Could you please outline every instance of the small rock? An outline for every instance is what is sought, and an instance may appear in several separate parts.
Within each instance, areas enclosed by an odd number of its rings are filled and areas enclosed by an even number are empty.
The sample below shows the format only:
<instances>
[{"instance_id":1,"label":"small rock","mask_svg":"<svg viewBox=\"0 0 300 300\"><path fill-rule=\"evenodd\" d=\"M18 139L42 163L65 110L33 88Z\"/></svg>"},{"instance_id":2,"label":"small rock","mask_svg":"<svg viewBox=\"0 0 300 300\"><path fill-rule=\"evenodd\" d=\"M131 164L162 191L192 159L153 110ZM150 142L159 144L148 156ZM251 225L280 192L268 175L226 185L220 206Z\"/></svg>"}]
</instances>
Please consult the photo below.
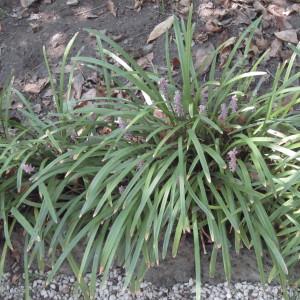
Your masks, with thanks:
<instances>
[{"instance_id":1,"label":"small rock","mask_svg":"<svg viewBox=\"0 0 300 300\"><path fill-rule=\"evenodd\" d=\"M236 283L235 286L236 289L238 290L242 289L242 284L240 283Z\"/></svg>"},{"instance_id":2,"label":"small rock","mask_svg":"<svg viewBox=\"0 0 300 300\"><path fill-rule=\"evenodd\" d=\"M48 294L46 290L44 288L40 293L43 298L46 299L48 296Z\"/></svg>"},{"instance_id":3,"label":"small rock","mask_svg":"<svg viewBox=\"0 0 300 300\"><path fill-rule=\"evenodd\" d=\"M70 289L68 285L64 284L63 285L59 287L59 291L64 294L65 294L69 293Z\"/></svg>"}]
</instances>

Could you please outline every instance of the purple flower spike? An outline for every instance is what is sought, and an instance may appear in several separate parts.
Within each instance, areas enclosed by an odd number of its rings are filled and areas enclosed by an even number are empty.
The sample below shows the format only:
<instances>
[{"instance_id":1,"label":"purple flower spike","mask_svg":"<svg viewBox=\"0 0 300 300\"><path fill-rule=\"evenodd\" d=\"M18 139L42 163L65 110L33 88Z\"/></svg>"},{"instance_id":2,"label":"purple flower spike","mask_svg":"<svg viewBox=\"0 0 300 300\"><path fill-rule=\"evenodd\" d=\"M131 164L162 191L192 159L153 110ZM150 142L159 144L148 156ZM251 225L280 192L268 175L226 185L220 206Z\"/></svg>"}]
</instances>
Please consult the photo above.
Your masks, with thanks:
<instances>
[{"instance_id":1,"label":"purple flower spike","mask_svg":"<svg viewBox=\"0 0 300 300\"><path fill-rule=\"evenodd\" d=\"M198 108L199 109L199 113L206 113L206 105L200 104Z\"/></svg>"},{"instance_id":2,"label":"purple flower spike","mask_svg":"<svg viewBox=\"0 0 300 300\"><path fill-rule=\"evenodd\" d=\"M218 118L221 122L225 122L226 118L227 120L228 112L228 108L226 104L224 103L222 104L221 105L221 110Z\"/></svg>"},{"instance_id":3,"label":"purple flower spike","mask_svg":"<svg viewBox=\"0 0 300 300\"><path fill-rule=\"evenodd\" d=\"M235 148L233 149L232 150L228 152L229 162L229 168L232 173L234 173L236 171L237 167L237 157L236 157L238 153L237 149Z\"/></svg>"},{"instance_id":4,"label":"purple flower spike","mask_svg":"<svg viewBox=\"0 0 300 300\"><path fill-rule=\"evenodd\" d=\"M174 110L178 117L184 117L185 113L184 115L184 110L182 104L182 100L181 93L178 91L176 91L174 97Z\"/></svg>"},{"instance_id":5,"label":"purple flower spike","mask_svg":"<svg viewBox=\"0 0 300 300\"><path fill-rule=\"evenodd\" d=\"M165 98L168 98L168 83L166 79L164 78L162 78L159 82L159 88L162 94Z\"/></svg>"},{"instance_id":6,"label":"purple flower spike","mask_svg":"<svg viewBox=\"0 0 300 300\"><path fill-rule=\"evenodd\" d=\"M238 99L236 95L233 95L231 99L230 104L229 104L232 111L232 112L236 113L238 109Z\"/></svg>"},{"instance_id":7,"label":"purple flower spike","mask_svg":"<svg viewBox=\"0 0 300 300\"><path fill-rule=\"evenodd\" d=\"M23 171L27 174L31 174L35 171L35 167L34 167L30 164L23 164L22 167Z\"/></svg>"}]
</instances>

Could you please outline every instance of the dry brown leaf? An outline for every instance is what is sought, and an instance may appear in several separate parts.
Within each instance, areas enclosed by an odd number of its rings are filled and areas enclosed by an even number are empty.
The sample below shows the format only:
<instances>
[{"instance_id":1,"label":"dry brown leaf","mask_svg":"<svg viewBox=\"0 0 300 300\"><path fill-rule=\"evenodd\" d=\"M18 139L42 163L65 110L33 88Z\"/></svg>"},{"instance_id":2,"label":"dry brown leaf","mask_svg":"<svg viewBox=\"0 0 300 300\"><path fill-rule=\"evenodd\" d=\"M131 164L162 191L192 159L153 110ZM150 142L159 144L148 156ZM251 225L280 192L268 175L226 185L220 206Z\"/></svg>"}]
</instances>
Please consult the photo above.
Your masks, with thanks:
<instances>
[{"instance_id":1,"label":"dry brown leaf","mask_svg":"<svg viewBox=\"0 0 300 300\"><path fill-rule=\"evenodd\" d=\"M283 49L280 53L280 56L283 61L288 60L290 59L293 53L293 51L288 49L284 50Z\"/></svg>"},{"instance_id":2,"label":"dry brown leaf","mask_svg":"<svg viewBox=\"0 0 300 300\"><path fill-rule=\"evenodd\" d=\"M296 30L292 29L288 30L286 30L274 33L277 38L283 41L292 43L296 44L298 43L297 32Z\"/></svg>"},{"instance_id":3,"label":"dry brown leaf","mask_svg":"<svg viewBox=\"0 0 300 300\"><path fill-rule=\"evenodd\" d=\"M223 49L227 48L231 46L235 43L236 39L236 37L232 36L234 37L232 37L228 39L223 43L222 48Z\"/></svg>"},{"instance_id":4,"label":"dry brown leaf","mask_svg":"<svg viewBox=\"0 0 300 300\"><path fill-rule=\"evenodd\" d=\"M135 0L134 7L135 10L140 11L142 7L144 0Z\"/></svg>"},{"instance_id":5,"label":"dry brown leaf","mask_svg":"<svg viewBox=\"0 0 300 300\"><path fill-rule=\"evenodd\" d=\"M174 57L172 60L172 69L175 70L179 69L180 67L180 59L179 61L178 57Z\"/></svg>"},{"instance_id":6,"label":"dry brown leaf","mask_svg":"<svg viewBox=\"0 0 300 300\"><path fill-rule=\"evenodd\" d=\"M83 85L85 80L84 79L83 75L80 73L79 73L73 78L73 82L74 98L76 99L80 99L82 92Z\"/></svg>"},{"instance_id":7,"label":"dry brown leaf","mask_svg":"<svg viewBox=\"0 0 300 300\"><path fill-rule=\"evenodd\" d=\"M232 0L221 0L222 5L226 8L230 8L232 4Z\"/></svg>"},{"instance_id":8,"label":"dry brown leaf","mask_svg":"<svg viewBox=\"0 0 300 300\"><path fill-rule=\"evenodd\" d=\"M263 15L262 24L262 29L265 30L269 28L269 27L273 27L274 20L274 16L269 14L265 14Z\"/></svg>"},{"instance_id":9,"label":"dry brown leaf","mask_svg":"<svg viewBox=\"0 0 300 300\"><path fill-rule=\"evenodd\" d=\"M251 15L247 13L249 12L247 11L240 11L238 15L234 18L234 22L236 26L239 26L243 24L250 25L252 20L251 19Z\"/></svg>"},{"instance_id":10,"label":"dry brown leaf","mask_svg":"<svg viewBox=\"0 0 300 300\"><path fill-rule=\"evenodd\" d=\"M4 178L9 178L15 174L16 172L16 168L11 168L7 170L6 170L4 174Z\"/></svg>"},{"instance_id":11,"label":"dry brown leaf","mask_svg":"<svg viewBox=\"0 0 300 300\"><path fill-rule=\"evenodd\" d=\"M270 13L275 16L280 17L286 16L286 13L285 8L274 4L270 4L272 5L269 5L267 9L269 13Z\"/></svg>"},{"instance_id":12,"label":"dry brown leaf","mask_svg":"<svg viewBox=\"0 0 300 300\"><path fill-rule=\"evenodd\" d=\"M250 54L255 57L256 56L258 55L260 51L259 50L257 46L258 45L256 45L252 43L251 43L249 51Z\"/></svg>"},{"instance_id":13,"label":"dry brown leaf","mask_svg":"<svg viewBox=\"0 0 300 300\"><path fill-rule=\"evenodd\" d=\"M107 3L107 10L115 17L117 17L117 10L113 1L112 0L108 0Z\"/></svg>"},{"instance_id":14,"label":"dry brown leaf","mask_svg":"<svg viewBox=\"0 0 300 300\"><path fill-rule=\"evenodd\" d=\"M67 36L62 32L57 32L59 33L55 33L49 40L49 46L54 49L55 48L60 47L58 46L63 45L65 49L64 43L65 44L67 40Z\"/></svg>"},{"instance_id":15,"label":"dry brown leaf","mask_svg":"<svg viewBox=\"0 0 300 300\"><path fill-rule=\"evenodd\" d=\"M257 11L259 11L263 13L266 13L266 9L265 8L261 3L260 1L256 0L253 4L254 9Z\"/></svg>"},{"instance_id":16,"label":"dry brown leaf","mask_svg":"<svg viewBox=\"0 0 300 300\"><path fill-rule=\"evenodd\" d=\"M222 28L220 24L217 20L213 19L211 19L207 21L205 25L205 28L208 33L213 33L222 31Z\"/></svg>"},{"instance_id":17,"label":"dry brown leaf","mask_svg":"<svg viewBox=\"0 0 300 300\"><path fill-rule=\"evenodd\" d=\"M235 42L236 41L236 37L231 37L231 38L227 40L222 44L222 48L220 50L220 67L223 67L225 64L227 60L227 59L231 52L232 46Z\"/></svg>"},{"instance_id":18,"label":"dry brown leaf","mask_svg":"<svg viewBox=\"0 0 300 300\"><path fill-rule=\"evenodd\" d=\"M180 14L184 14L188 13L191 3L191 0L180 0L179 4L178 5L178 11Z\"/></svg>"},{"instance_id":19,"label":"dry brown leaf","mask_svg":"<svg viewBox=\"0 0 300 300\"><path fill-rule=\"evenodd\" d=\"M25 8L29 7L31 5L38 0L20 0L21 6Z\"/></svg>"},{"instance_id":20,"label":"dry brown leaf","mask_svg":"<svg viewBox=\"0 0 300 300\"><path fill-rule=\"evenodd\" d=\"M98 133L101 135L107 135L111 133L112 131L112 129L108 127L104 127L100 129L99 128Z\"/></svg>"},{"instance_id":21,"label":"dry brown leaf","mask_svg":"<svg viewBox=\"0 0 300 300\"><path fill-rule=\"evenodd\" d=\"M197 49L199 50L196 51L195 60L195 65L196 69L198 69L201 74L203 74L207 71L211 64L214 56L214 53L213 53L215 49L212 43L208 43L207 45L204 45Z\"/></svg>"},{"instance_id":22,"label":"dry brown leaf","mask_svg":"<svg viewBox=\"0 0 300 300\"><path fill-rule=\"evenodd\" d=\"M268 48L269 44L267 40L262 37L260 38L256 38L255 41L257 46L260 51L266 50Z\"/></svg>"},{"instance_id":23,"label":"dry brown leaf","mask_svg":"<svg viewBox=\"0 0 300 300\"><path fill-rule=\"evenodd\" d=\"M288 21L286 17L275 17L276 22L276 26L280 32L281 31L291 29L293 29L293 27Z\"/></svg>"},{"instance_id":24,"label":"dry brown leaf","mask_svg":"<svg viewBox=\"0 0 300 300\"><path fill-rule=\"evenodd\" d=\"M161 36L163 34L172 27L174 20L174 16L170 16L164 21L157 25L150 34L148 38L147 43L149 43L154 40Z\"/></svg>"},{"instance_id":25,"label":"dry brown leaf","mask_svg":"<svg viewBox=\"0 0 300 300\"><path fill-rule=\"evenodd\" d=\"M152 62L154 58L154 54L155 53L151 52L146 55L142 57L137 60L137 64L143 68L144 69L145 69L151 66L152 64Z\"/></svg>"},{"instance_id":26,"label":"dry brown leaf","mask_svg":"<svg viewBox=\"0 0 300 300\"><path fill-rule=\"evenodd\" d=\"M290 11L295 12L300 13L300 4L293 4L292 6L287 9L292 10Z\"/></svg>"},{"instance_id":27,"label":"dry brown leaf","mask_svg":"<svg viewBox=\"0 0 300 300\"><path fill-rule=\"evenodd\" d=\"M269 56L272 57L276 57L281 49L282 47L282 43L279 39L275 38L271 44L270 49Z\"/></svg>"},{"instance_id":28,"label":"dry brown leaf","mask_svg":"<svg viewBox=\"0 0 300 300\"><path fill-rule=\"evenodd\" d=\"M290 6L286 9L286 14L289 15L295 12L298 13L300 13L300 4L294 4Z\"/></svg>"},{"instance_id":29,"label":"dry brown leaf","mask_svg":"<svg viewBox=\"0 0 300 300\"><path fill-rule=\"evenodd\" d=\"M232 38L235 39L235 37L233 37L229 38L230 34L231 35L227 30L223 30L218 37L218 44L220 45L224 43L230 43L230 39ZM224 45L223 47L225 47Z\"/></svg>"},{"instance_id":30,"label":"dry brown leaf","mask_svg":"<svg viewBox=\"0 0 300 300\"><path fill-rule=\"evenodd\" d=\"M226 47L228 48L224 48L221 52L220 50L220 67L223 68L231 52L231 48L230 47Z\"/></svg>"},{"instance_id":31,"label":"dry brown leaf","mask_svg":"<svg viewBox=\"0 0 300 300\"><path fill-rule=\"evenodd\" d=\"M191 0L180 0L179 5L187 7L188 6L190 6L191 2Z\"/></svg>"},{"instance_id":32,"label":"dry brown leaf","mask_svg":"<svg viewBox=\"0 0 300 300\"><path fill-rule=\"evenodd\" d=\"M200 4L197 12L199 16L205 20L212 16L213 16L214 12L214 6L213 2L209 1L210 2Z\"/></svg>"},{"instance_id":33,"label":"dry brown leaf","mask_svg":"<svg viewBox=\"0 0 300 300\"><path fill-rule=\"evenodd\" d=\"M229 10L221 8L217 8L215 9L214 10L214 14L213 12L214 17L225 17L223 16L227 15L228 11Z\"/></svg>"},{"instance_id":34,"label":"dry brown leaf","mask_svg":"<svg viewBox=\"0 0 300 300\"><path fill-rule=\"evenodd\" d=\"M208 40L208 33L204 31L200 31L200 32L196 34L194 39L195 39L196 42L201 43L202 43Z\"/></svg>"},{"instance_id":35,"label":"dry brown leaf","mask_svg":"<svg viewBox=\"0 0 300 300\"><path fill-rule=\"evenodd\" d=\"M282 7L286 7L287 5L287 1L289 0L263 0L264 2L268 2L268 3L272 2L274 4Z\"/></svg>"},{"instance_id":36,"label":"dry brown leaf","mask_svg":"<svg viewBox=\"0 0 300 300\"><path fill-rule=\"evenodd\" d=\"M11 254L14 260L19 263L21 258L20 250L18 249L22 249L18 247L18 248L13 245L14 247L12 251L11 250ZM20 245L20 241L18 240L17 240L14 242L18 245ZM24 232L20 233L23 234L23 233Z\"/></svg>"},{"instance_id":37,"label":"dry brown leaf","mask_svg":"<svg viewBox=\"0 0 300 300\"><path fill-rule=\"evenodd\" d=\"M74 106L74 110L81 108L82 108L88 105L88 101L86 100L82 101L80 101Z\"/></svg>"},{"instance_id":38,"label":"dry brown leaf","mask_svg":"<svg viewBox=\"0 0 300 300\"><path fill-rule=\"evenodd\" d=\"M44 79L39 79L37 82L33 83L29 83L25 85L23 90L28 93L37 94L38 94L45 88L49 81L49 79L47 78L42 78Z\"/></svg>"}]
</instances>

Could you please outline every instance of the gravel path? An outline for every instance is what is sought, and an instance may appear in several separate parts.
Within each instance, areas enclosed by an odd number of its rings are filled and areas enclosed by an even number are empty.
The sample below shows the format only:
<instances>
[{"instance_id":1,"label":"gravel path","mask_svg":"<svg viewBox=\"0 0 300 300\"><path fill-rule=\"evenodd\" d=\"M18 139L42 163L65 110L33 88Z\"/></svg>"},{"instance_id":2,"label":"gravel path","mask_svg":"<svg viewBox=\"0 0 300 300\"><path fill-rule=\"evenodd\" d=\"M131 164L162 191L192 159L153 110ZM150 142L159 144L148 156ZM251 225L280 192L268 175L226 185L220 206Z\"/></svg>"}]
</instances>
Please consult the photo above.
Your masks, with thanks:
<instances>
[{"instance_id":1,"label":"gravel path","mask_svg":"<svg viewBox=\"0 0 300 300\"><path fill-rule=\"evenodd\" d=\"M150 299L169 300L186 300L195 298L195 284L191 278L187 283L174 285L171 289L161 287L157 287L152 284L144 281L141 286L141 292L137 295L133 295L127 290L122 289L123 274L121 269L113 269L110 273L109 281L105 285L100 285L100 278L97 282L96 293L96 299L107 300L116 300L120 299L125 300L146 300ZM215 300L226 299L249 299L253 300L257 299L261 300L282 299L281 294L281 289L277 286L266 286L265 288L260 284L242 282L229 285L226 283L214 285L214 286L206 284L202 287L202 299L211 299ZM45 277L36 273L32 273L31 277L36 279L32 281L31 288L31 295L32 299L75 300L83 298L79 290L74 277L66 275L58 275L55 279L48 287L45 287ZM11 283L13 279L11 274L6 273L0 281L0 299L7 300L11 299L15 300L19 300L23 299L23 293L24 287L22 282L14 284ZM296 296L294 291L290 291L291 296L290 299L300 299L300 293ZM85 278L88 282L89 275Z\"/></svg>"}]
</instances>

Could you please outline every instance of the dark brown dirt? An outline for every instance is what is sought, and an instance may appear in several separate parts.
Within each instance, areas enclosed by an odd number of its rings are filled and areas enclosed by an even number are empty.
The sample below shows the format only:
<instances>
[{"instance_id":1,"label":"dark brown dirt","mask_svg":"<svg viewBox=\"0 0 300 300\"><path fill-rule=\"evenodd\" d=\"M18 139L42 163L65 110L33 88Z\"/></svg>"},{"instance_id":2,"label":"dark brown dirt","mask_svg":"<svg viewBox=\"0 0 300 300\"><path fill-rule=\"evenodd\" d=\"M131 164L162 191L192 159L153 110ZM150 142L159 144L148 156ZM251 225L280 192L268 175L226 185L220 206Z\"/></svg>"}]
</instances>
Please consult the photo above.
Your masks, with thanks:
<instances>
[{"instance_id":1,"label":"dark brown dirt","mask_svg":"<svg viewBox=\"0 0 300 300\"><path fill-rule=\"evenodd\" d=\"M188 282L190 278L195 278L195 264L193 255L194 251L193 242L191 236L184 236L181 241L177 257L173 258L170 250L165 260L161 260L159 265L149 269L146 274L145 280L150 282L157 286L169 288L178 283L183 283ZM238 255L232 247L230 251L232 270L231 282L240 282L244 281L251 282L259 282L260 278L256 263L256 259L254 251L246 249L242 249ZM218 252L214 277L209 276L211 245L206 245L207 255L201 251L201 274L203 283L216 284L225 282L226 278L224 272L221 249ZM16 250L14 253L9 252L5 261L5 271L18 275L23 272L23 263L22 259L24 239L21 228L19 228L13 235L12 241ZM84 243L80 243L72 252L74 258L79 262L81 261L84 247ZM272 262L266 255L263 259L265 272L267 277L273 266ZM289 277L292 281L298 279L300 268L299 264L291 270ZM73 272L66 261L60 268L60 273L72 275ZM45 260L45 271L51 270L51 264ZM35 260L31 266L35 270L39 270ZM276 280L270 284L280 283ZM2 246L0 242L0 252Z\"/></svg>"},{"instance_id":2,"label":"dark brown dirt","mask_svg":"<svg viewBox=\"0 0 300 300\"><path fill-rule=\"evenodd\" d=\"M104 30L112 37L117 37L121 45L136 58L143 56L148 35L156 25L175 12L178 16L177 5L178 1L171 1L163 6L146 0L140 12L133 10L134 0L114 0L117 11L117 17L115 17L107 10L106 1L90 0L82 0L78 6L66 6L66 0L56 0L51 4L45 4L46 1L39 1L28 9L21 9L20 0L1 0L0 9L0 86L13 75L23 83L45 77L47 74L42 53L42 46L45 45L53 68L57 66L62 57L66 44L76 32L80 33L74 48L74 53L83 48L83 54L94 55L95 42L83 29L89 28ZM209 39L196 42L194 48L204 45L210 42L216 47L232 36L238 36L251 21L262 14L257 10L253 9L252 1L232 1L242 4L236 9L231 9L229 13L217 20L222 24L222 30L215 32L207 32L204 19L199 16L196 11L199 5L210 1L193 0L195 9L194 20L196 22L195 35L204 34ZM262 30L260 38L265 39L269 47L274 38L274 32L285 29L282 21L275 19L268 24L269 28ZM154 65L164 65L164 38L162 37L153 43ZM291 14L288 18L288 22L295 30L300 28L300 19L299 14ZM284 58L279 55L269 60L267 67L272 74L277 64ZM258 1L264 4L281 2L288 6L293 2L284 0ZM223 5L226 1L217 0L210 2L214 3L216 9L224 9ZM92 19L87 18L91 14L99 16ZM281 56L289 54L283 51ZM254 57L260 53L252 53Z\"/></svg>"},{"instance_id":3,"label":"dark brown dirt","mask_svg":"<svg viewBox=\"0 0 300 300\"><path fill-rule=\"evenodd\" d=\"M121 0L115 1L118 15L115 17L106 10L105 1L91 0L81 1L81 5L74 7L70 7L66 5L66 1L56 1L52 4L42 4L36 5L23 13L18 0L4 0L1 6L2 13L7 15L0 20L2 27L2 32L0 32L0 51L1 55L0 64L0 83L3 83L11 74L20 79L30 79L34 77L44 77L46 73L42 51L42 46L45 45L53 65L57 65L61 58L64 50L67 43L76 32L80 32L74 50L75 53L84 46L84 54L93 54L94 42L83 29L88 28L107 31L107 34L113 36L119 36L120 44L135 56L142 54L141 50L146 44L147 36L155 26L167 16L170 12L163 12L159 6L150 3L144 5L140 13L132 10L133 0ZM154 43L155 56L154 63L162 63L163 51L161 43ZM101 15L94 19L87 19L85 11L95 14Z\"/></svg>"}]
</instances>

